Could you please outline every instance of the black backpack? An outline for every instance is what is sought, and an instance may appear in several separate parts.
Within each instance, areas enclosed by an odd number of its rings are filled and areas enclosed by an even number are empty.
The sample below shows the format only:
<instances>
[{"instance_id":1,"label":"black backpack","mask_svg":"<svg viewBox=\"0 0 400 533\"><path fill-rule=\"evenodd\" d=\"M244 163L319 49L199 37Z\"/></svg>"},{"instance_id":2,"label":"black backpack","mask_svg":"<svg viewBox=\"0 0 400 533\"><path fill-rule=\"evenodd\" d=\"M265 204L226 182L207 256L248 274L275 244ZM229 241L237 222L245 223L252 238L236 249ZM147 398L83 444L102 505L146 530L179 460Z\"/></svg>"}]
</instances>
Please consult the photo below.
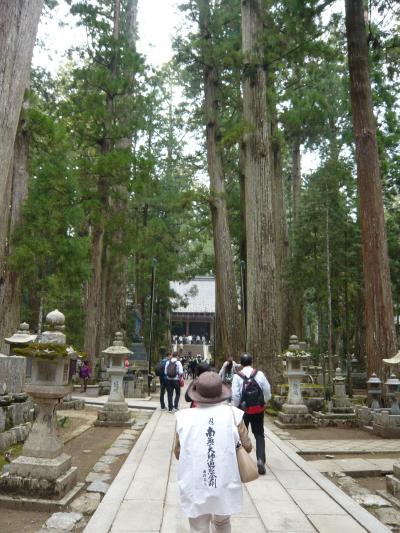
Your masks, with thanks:
<instances>
[{"instance_id":1,"label":"black backpack","mask_svg":"<svg viewBox=\"0 0 400 533\"><path fill-rule=\"evenodd\" d=\"M241 398L239 407L244 411L250 407L260 406L264 406L265 402L263 392L260 386L255 379L258 370L254 369L250 376L248 377L240 371L236 374L243 379L243 384Z\"/></svg>"},{"instance_id":2,"label":"black backpack","mask_svg":"<svg viewBox=\"0 0 400 533\"><path fill-rule=\"evenodd\" d=\"M156 376L161 377L163 377L165 374L165 367L167 360L163 360L159 362L158 362L155 368L155 372Z\"/></svg>"},{"instance_id":3,"label":"black backpack","mask_svg":"<svg viewBox=\"0 0 400 533\"><path fill-rule=\"evenodd\" d=\"M173 379L177 377L177 361L170 361L168 366L167 369L167 377Z\"/></svg>"}]
</instances>

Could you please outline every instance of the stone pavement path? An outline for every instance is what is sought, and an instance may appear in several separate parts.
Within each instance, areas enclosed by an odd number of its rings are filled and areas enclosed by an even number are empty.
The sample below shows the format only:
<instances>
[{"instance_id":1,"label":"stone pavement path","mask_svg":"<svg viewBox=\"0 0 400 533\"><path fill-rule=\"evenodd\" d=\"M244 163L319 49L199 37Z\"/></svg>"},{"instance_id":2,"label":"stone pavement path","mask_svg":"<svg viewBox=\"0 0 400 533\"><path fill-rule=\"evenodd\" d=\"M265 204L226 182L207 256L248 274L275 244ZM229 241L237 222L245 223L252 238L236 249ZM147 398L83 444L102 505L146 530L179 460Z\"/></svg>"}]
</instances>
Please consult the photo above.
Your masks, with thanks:
<instances>
[{"instance_id":1,"label":"stone pavement path","mask_svg":"<svg viewBox=\"0 0 400 533\"><path fill-rule=\"evenodd\" d=\"M295 453L292 448L266 428L267 444L267 475L244 486L244 511L232 518L232 533L284 532L288 533L331 532L356 533L366 531L381 533L391 531ZM188 519L181 513L176 474L177 464L172 452L175 427L175 416L156 410L110 488L83 533L161 532L166 533L189 533Z\"/></svg>"},{"instance_id":2,"label":"stone pavement path","mask_svg":"<svg viewBox=\"0 0 400 533\"><path fill-rule=\"evenodd\" d=\"M333 441L335 442L324 440L288 440L293 449L302 454L333 454L338 453L339 448L341 453L396 453L400 452L400 439L385 439L377 438L376 440L360 439Z\"/></svg>"}]
</instances>

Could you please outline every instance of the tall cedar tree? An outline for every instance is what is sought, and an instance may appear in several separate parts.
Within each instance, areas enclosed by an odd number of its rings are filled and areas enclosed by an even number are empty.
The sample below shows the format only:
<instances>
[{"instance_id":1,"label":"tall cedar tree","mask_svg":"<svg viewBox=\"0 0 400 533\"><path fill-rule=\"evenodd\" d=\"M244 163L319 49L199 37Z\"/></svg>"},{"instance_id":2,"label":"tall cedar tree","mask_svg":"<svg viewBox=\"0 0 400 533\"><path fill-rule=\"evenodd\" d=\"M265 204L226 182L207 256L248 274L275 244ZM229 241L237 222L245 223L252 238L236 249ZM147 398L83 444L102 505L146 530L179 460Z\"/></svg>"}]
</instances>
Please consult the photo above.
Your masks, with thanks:
<instances>
[{"instance_id":1,"label":"tall cedar tree","mask_svg":"<svg viewBox=\"0 0 400 533\"><path fill-rule=\"evenodd\" d=\"M112 342L114 333L121 330L126 331L127 326L126 307L128 283L128 267L129 251L127 246L129 226L124 220L127 214L129 193L126 181L119 185L116 197L110 200L110 216L115 222L115 228L110 236L106 254L106 266L107 271L105 293L104 319L102 335L102 345L107 346ZM137 23L137 0L127 0L124 33L129 53L134 56L136 49ZM124 137L117 141L117 145L120 150L130 153L132 149L132 138L135 132L130 117L131 113L127 113ZM125 67L124 76L135 79L134 62ZM129 174L130 164L130 158L126 157L126 168L124 174ZM133 84L131 84L130 89L133 97ZM119 119L124 124L124 116Z\"/></svg>"},{"instance_id":2,"label":"tall cedar tree","mask_svg":"<svg viewBox=\"0 0 400 533\"><path fill-rule=\"evenodd\" d=\"M242 46L244 59L243 72L243 102L245 126L247 130L244 137L245 163L244 169L245 183L247 266L247 348L254 356L256 365L265 370L273 385L279 383L281 376L280 366L277 356L280 350L279 297L279 282L277 272L277 250L274 209L276 203L273 198L274 186L274 175L271 157L271 143L266 100L266 76L262 43L263 27L262 4L261 0L242 0Z\"/></svg>"},{"instance_id":3,"label":"tall cedar tree","mask_svg":"<svg viewBox=\"0 0 400 533\"><path fill-rule=\"evenodd\" d=\"M376 121L374 116L368 65L368 49L363 0L346 0L346 28L348 47L348 57L350 80L350 89L354 135L355 139L360 211L363 262L367 368L368 374L374 373L382 374L382 358L395 355L396 347L392 297L382 191L380 175L376 129Z\"/></svg>"},{"instance_id":4,"label":"tall cedar tree","mask_svg":"<svg viewBox=\"0 0 400 533\"><path fill-rule=\"evenodd\" d=\"M0 83L0 307L4 305L6 286L5 257L8 244L11 212L10 208L12 192L14 144L16 137L19 118L25 90L28 84L31 60L40 16L44 0L16 0L11 2L3 0L0 3L0 9L2 21L0 32L0 70L1 74ZM0 338L11 332L0 330Z\"/></svg>"},{"instance_id":5,"label":"tall cedar tree","mask_svg":"<svg viewBox=\"0 0 400 533\"><path fill-rule=\"evenodd\" d=\"M229 355L237 356L243 348L242 330L238 306L237 291L227 209L224 170L222 158L221 134L219 122L219 113L220 101L218 63L215 57L213 49L213 41L212 16L209 0L198 0L199 16L199 21L204 79L204 111L206 126L207 155L208 171L210 179L210 202L213 230L214 253L215 257L217 336L217 350L219 355L226 359Z\"/></svg>"},{"instance_id":6,"label":"tall cedar tree","mask_svg":"<svg viewBox=\"0 0 400 533\"><path fill-rule=\"evenodd\" d=\"M28 193L28 164L29 136L25 114L26 110L22 109L17 134L14 145L14 153L13 157L12 170L10 174L10 184L9 199L10 205L8 218L7 239L7 243L5 247L3 278L3 284L1 292L0 307L0 345L2 353L8 353L9 346L1 340L4 336L12 334L16 329L20 321L21 301L22 297L21 288L21 277L19 272L12 268L10 264L9 258L12 254L12 236L16 228L20 221L22 204L26 200ZM28 101L23 102L28 106Z\"/></svg>"}]
</instances>

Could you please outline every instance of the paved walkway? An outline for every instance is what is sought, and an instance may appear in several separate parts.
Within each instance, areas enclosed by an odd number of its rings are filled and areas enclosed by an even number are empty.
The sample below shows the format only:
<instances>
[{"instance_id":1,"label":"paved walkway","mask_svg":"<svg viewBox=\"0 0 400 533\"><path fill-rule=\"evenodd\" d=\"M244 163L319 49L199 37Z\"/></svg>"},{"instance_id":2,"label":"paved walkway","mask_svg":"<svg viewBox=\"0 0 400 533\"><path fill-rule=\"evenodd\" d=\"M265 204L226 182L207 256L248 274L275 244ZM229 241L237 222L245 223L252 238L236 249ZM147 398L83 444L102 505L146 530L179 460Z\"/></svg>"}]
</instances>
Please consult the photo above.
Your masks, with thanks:
<instances>
[{"instance_id":1,"label":"paved walkway","mask_svg":"<svg viewBox=\"0 0 400 533\"><path fill-rule=\"evenodd\" d=\"M332 454L339 453L339 448L341 454L379 453L396 453L400 452L400 439L384 439L377 437L376 440L368 439L360 439L333 441L321 440L287 440L296 452L303 454Z\"/></svg>"},{"instance_id":2,"label":"paved walkway","mask_svg":"<svg viewBox=\"0 0 400 533\"><path fill-rule=\"evenodd\" d=\"M261 532L307 533L317 531L323 533L352 533L365 532L382 533L391 531L295 453L293 449L266 428L267 444L267 475L244 486L244 511L239 515L232 517L232 533ZM187 518L183 516L180 508L176 473L177 463L172 453L172 449L175 427L175 416L156 410L88 525L83 533L161 532L166 533L187 533L189 529Z\"/></svg>"},{"instance_id":3,"label":"paved walkway","mask_svg":"<svg viewBox=\"0 0 400 533\"><path fill-rule=\"evenodd\" d=\"M151 398L126 398L126 402L128 403L128 407L132 409L147 409L154 410L158 408L160 404L158 400L154 400ZM102 406L108 400L108 395L92 397L93 396L86 396L83 394L78 395L76 394L72 396L72 399L84 399L86 405L93 406Z\"/></svg>"}]
</instances>

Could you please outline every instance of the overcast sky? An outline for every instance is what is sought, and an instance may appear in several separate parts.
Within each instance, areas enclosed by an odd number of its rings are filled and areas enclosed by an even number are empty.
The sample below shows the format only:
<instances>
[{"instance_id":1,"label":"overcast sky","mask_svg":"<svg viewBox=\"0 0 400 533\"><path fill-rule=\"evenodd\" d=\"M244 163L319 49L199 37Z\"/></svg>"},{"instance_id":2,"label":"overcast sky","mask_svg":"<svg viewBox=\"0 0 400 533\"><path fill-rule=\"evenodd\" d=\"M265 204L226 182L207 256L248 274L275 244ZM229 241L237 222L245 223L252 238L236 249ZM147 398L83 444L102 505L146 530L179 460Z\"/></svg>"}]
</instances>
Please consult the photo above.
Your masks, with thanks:
<instances>
[{"instance_id":1,"label":"overcast sky","mask_svg":"<svg viewBox=\"0 0 400 533\"><path fill-rule=\"evenodd\" d=\"M145 55L150 63L158 66L170 60L172 56L171 37L179 24L182 16L176 7L180 0L138 0L138 18L139 34L138 51ZM64 53L71 47L85 43L86 37L84 30L76 27L76 17L72 17L69 13L69 6L61 0L58 5L52 12L52 18L42 17L38 32L38 38L45 46L45 50L41 50L38 46L34 49L34 66L42 66L54 73L56 73L63 60Z\"/></svg>"},{"instance_id":2,"label":"overcast sky","mask_svg":"<svg viewBox=\"0 0 400 533\"><path fill-rule=\"evenodd\" d=\"M183 0L138 0L138 24L139 32L138 51L146 56L149 63L158 67L172 58L171 37L176 33L176 29L180 24L183 16L176 7ZM36 46L34 52L33 63L35 67L40 66L44 67L54 75L65 60L65 52L73 46L85 44L86 36L84 29L76 26L76 17L72 17L69 13L69 7L64 1L60 0L59 4L52 12L52 18L42 17L38 31L38 39L45 47ZM305 153L302 162L303 172L309 172L317 166L318 158L313 153ZM192 149L197 149L194 144Z\"/></svg>"}]
</instances>

